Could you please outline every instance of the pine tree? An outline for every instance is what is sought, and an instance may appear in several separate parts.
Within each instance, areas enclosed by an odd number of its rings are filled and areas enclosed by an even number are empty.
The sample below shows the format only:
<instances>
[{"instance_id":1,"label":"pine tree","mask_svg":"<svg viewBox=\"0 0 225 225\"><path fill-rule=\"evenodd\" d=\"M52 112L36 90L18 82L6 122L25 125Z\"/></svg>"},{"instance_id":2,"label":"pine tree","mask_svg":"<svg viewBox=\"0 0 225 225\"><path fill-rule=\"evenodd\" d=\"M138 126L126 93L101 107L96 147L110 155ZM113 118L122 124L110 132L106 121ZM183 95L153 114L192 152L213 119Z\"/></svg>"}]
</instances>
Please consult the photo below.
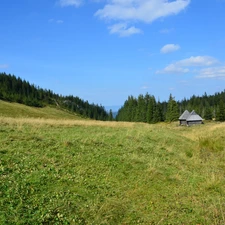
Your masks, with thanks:
<instances>
[{"instance_id":1,"label":"pine tree","mask_svg":"<svg viewBox=\"0 0 225 225\"><path fill-rule=\"evenodd\" d=\"M212 120L212 111L209 105L205 107L204 118L206 120Z\"/></svg>"},{"instance_id":2,"label":"pine tree","mask_svg":"<svg viewBox=\"0 0 225 225\"><path fill-rule=\"evenodd\" d=\"M155 118L156 108L156 101L154 96L149 96L148 100L147 111L147 122L150 123L154 123L158 121L154 120L157 118Z\"/></svg>"},{"instance_id":3,"label":"pine tree","mask_svg":"<svg viewBox=\"0 0 225 225\"><path fill-rule=\"evenodd\" d=\"M179 116L178 104L177 103L173 97L172 98L172 94L170 94L168 104L167 106L166 119L167 122L170 122L178 120Z\"/></svg>"},{"instance_id":4,"label":"pine tree","mask_svg":"<svg viewBox=\"0 0 225 225\"><path fill-rule=\"evenodd\" d=\"M138 98L136 110L136 114L135 121L138 122L147 122L146 117L146 105L145 100L143 95L139 95Z\"/></svg>"},{"instance_id":5,"label":"pine tree","mask_svg":"<svg viewBox=\"0 0 225 225\"><path fill-rule=\"evenodd\" d=\"M225 121L225 104L222 98L221 97L218 108L216 115L216 120L219 121Z\"/></svg>"},{"instance_id":6,"label":"pine tree","mask_svg":"<svg viewBox=\"0 0 225 225\"><path fill-rule=\"evenodd\" d=\"M113 116L112 109L110 109L109 116L109 121L112 121L113 120Z\"/></svg>"}]
</instances>

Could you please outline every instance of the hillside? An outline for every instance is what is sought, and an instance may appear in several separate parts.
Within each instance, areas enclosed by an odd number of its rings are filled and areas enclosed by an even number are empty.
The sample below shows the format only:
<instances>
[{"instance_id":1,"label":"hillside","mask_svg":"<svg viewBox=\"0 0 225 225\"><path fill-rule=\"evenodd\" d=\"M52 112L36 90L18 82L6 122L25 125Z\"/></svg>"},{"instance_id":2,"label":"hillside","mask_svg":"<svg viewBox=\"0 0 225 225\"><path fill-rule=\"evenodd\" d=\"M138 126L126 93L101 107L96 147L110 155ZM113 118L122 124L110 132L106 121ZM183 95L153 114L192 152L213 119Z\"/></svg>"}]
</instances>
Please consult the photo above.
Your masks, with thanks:
<instances>
[{"instance_id":1,"label":"hillside","mask_svg":"<svg viewBox=\"0 0 225 225\"><path fill-rule=\"evenodd\" d=\"M0 100L11 102L21 103L25 105L39 108L47 106L52 107L57 107L80 115L87 118L98 120L108 120L109 116L104 107L100 105L100 106L93 103L91 105L88 101L84 101L77 96L68 95L70 96L61 96L63 95L53 93L53 91L40 88L33 84L31 84L27 81L21 79L21 78L14 75L4 73L0 73Z\"/></svg>"},{"instance_id":2,"label":"hillside","mask_svg":"<svg viewBox=\"0 0 225 225\"><path fill-rule=\"evenodd\" d=\"M77 115L76 114L66 110L58 109L55 107L51 107L47 106L42 108L32 107L17 103L12 103L0 100L0 116L3 117L10 117L19 118L17 117L24 118L22 117L29 118L35 118L54 119L82 119L81 116Z\"/></svg>"},{"instance_id":3,"label":"hillside","mask_svg":"<svg viewBox=\"0 0 225 225\"><path fill-rule=\"evenodd\" d=\"M224 137L225 129L225 124L212 122L200 126L182 127L175 123L161 123L153 125L140 123L108 122L89 120L89 121L28 118L12 118L0 117L0 224L79 224L83 225L100 224L131 225L144 224L189 224L214 225L225 224L225 141Z\"/></svg>"}]
</instances>

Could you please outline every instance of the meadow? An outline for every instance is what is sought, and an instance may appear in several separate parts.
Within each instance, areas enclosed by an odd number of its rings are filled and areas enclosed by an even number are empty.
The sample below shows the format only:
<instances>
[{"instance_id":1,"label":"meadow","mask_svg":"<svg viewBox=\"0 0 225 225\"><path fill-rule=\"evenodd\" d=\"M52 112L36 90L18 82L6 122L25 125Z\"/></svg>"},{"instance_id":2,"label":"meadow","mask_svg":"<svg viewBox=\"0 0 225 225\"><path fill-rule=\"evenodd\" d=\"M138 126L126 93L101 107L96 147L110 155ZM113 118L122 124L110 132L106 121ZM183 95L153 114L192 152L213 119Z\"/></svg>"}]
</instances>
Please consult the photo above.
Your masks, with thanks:
<instances>
[{"instance_id":1,"label":"meadow","mask_svg":"<svg viewBox=\"0 0 225 225\"><path fill-rule=\"evenodd\" d=\"M213 122L198 126L188 127L182 127L175 123L168 124L164 123L152 125L140 123L103 122L97 121L74 119L54 112L55 117L50 114L41 118L28 116L7 116L3 112L0 117L0 224L85 224L89 225L124 224L130 225L143 224L225 224L225 124Z\"/></svg>"}]
</instances>

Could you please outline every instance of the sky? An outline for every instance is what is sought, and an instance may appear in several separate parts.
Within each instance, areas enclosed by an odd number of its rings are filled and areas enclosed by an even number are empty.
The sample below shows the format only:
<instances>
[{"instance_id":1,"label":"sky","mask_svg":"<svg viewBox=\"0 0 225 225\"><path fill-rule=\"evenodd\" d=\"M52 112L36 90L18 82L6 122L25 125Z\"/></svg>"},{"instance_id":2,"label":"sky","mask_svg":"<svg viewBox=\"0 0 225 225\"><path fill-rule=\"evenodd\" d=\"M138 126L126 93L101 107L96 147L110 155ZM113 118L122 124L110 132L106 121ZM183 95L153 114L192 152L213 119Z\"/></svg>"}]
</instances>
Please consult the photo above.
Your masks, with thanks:
<instances>
[{"instance_id":1,"label":"sky","mask_svg":"<svg viewBox=\"0 0 225 225\"><path fill-rule=\"evenodd\" d=\"M86 101L108 107L114 108L122 106L129 95L136 96L148 93L155 96L157 100L163 101L168 100L170 93L178 100L189 98L193 95L203 95L206 91L208 95L225 90L225 0L90 0L0 0L0 72L10 73L42 88L51 90L55 93L63 95L72 95L77 96Z\"/></svg>"}]
</instances>

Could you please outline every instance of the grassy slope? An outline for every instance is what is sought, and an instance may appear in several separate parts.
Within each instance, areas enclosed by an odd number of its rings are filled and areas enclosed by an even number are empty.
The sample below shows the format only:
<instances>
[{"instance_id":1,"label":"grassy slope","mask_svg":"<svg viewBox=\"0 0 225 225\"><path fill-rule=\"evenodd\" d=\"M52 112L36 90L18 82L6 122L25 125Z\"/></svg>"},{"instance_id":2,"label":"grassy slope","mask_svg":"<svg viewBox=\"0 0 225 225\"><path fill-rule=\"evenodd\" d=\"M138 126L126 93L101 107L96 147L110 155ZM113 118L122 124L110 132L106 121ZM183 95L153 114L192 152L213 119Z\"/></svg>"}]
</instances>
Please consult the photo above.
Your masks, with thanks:
<instances>
[{"instance_id":1,"label":"grassy slope","mask_svg":"<svg viewBox=\"0 0 225 225\"><path fill-rule=\"evenodd\" d=\"M0 116L0 224L130 224L225 224L225 140L224 136L225 124L214 123L193 127L180 127L175 124L160 124L154 125L127 123L64 120L62 121L50 119L25 119L21 118L13 119Z\"/></svg>"},{"instance_id":2,"label":"grassy slope","mask_svg":"<svg viewBox=\"0 0 225 225\"><path fill-rule=\"evenodd\" d=\"M75 114L65 111L53 107L49 107L39 108L26 106L22 104L15 103L11 103L0 100L0 116L15 117L26 117L39 118L58 119L81 119L81 117L75 115Z\"/></svg>"}]
</instances>

